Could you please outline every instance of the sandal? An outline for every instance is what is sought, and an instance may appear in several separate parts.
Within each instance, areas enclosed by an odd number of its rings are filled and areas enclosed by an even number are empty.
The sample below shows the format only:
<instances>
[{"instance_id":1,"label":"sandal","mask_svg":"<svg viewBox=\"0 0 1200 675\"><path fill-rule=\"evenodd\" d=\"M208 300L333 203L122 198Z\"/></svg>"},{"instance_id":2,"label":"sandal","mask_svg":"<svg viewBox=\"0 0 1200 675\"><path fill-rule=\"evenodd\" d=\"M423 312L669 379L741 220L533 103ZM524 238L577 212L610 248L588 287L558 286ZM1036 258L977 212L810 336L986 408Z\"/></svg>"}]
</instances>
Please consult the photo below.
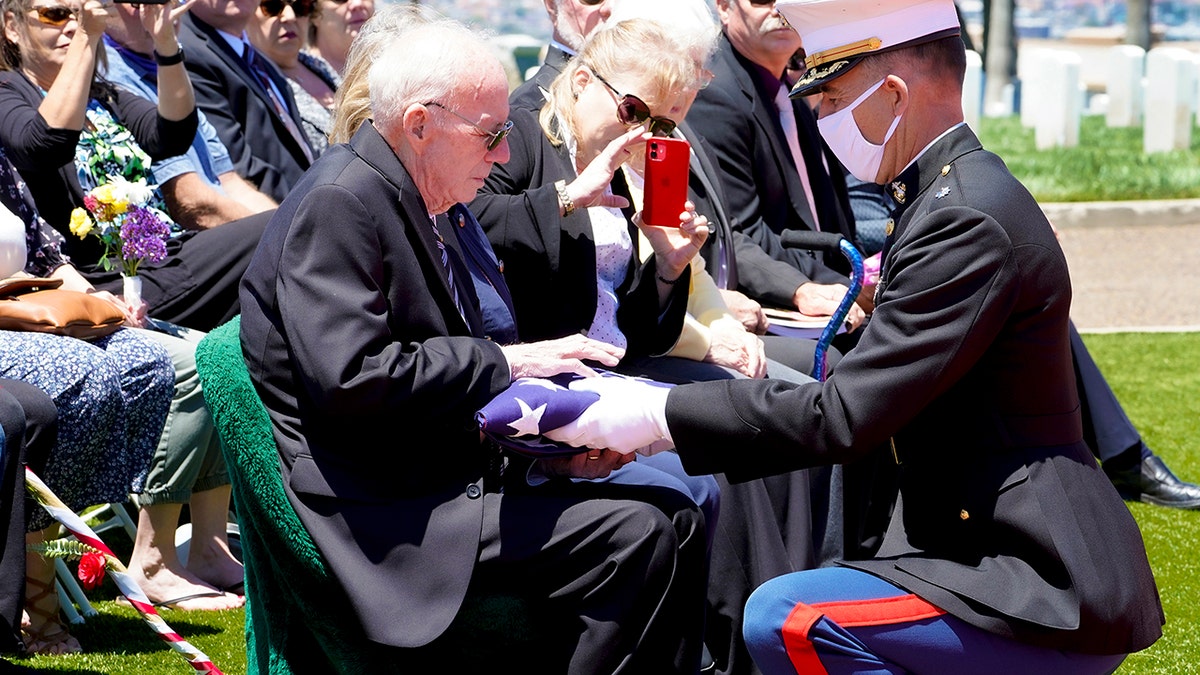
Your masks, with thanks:
<instances>
[{"instance_id":1,"label":"sandal","mask_svg":"<svg viewBox=\"0 0 1200 675\"><path fill-rule=\"evenodd\" d=\"M22 626L21 635L27 655L57 655L78 653L82 652L82 648L76 638L69 633L67 628L61 621L59 617L57 593L52 580L49 584L27 576L26 581L27 588L33 587L38 589L36 593L27 594L25 609L31 620L31 624ZM44 620L40 628L36 630L32 628L32 620L35 616ZM47 598L53 602L51 610L45 607Z\"/></svg>"}]
</instances>

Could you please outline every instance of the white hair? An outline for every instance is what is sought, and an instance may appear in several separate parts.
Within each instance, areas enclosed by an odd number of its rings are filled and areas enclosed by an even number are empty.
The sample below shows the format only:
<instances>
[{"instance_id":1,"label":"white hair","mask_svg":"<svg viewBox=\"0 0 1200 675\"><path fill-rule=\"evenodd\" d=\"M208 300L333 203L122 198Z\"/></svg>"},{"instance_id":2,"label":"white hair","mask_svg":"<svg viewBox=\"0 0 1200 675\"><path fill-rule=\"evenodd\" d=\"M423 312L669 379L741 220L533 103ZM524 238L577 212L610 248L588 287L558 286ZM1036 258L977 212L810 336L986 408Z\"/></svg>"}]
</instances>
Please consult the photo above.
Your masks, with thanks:
<instances>
[{"instance_id":1,"label":"white hair","mask_svg":"<svg viewBox=\"0 0 1200 675\"><path fill-rule=\"evenodd\" d=\"M378 54L368 73L368 81L371 113L376 126L385 137L391 138L393 128L400 123L405 110L411 105L450 98L456 90L472 84L471 75L482 73L491 63L503 78L503 70L481 35L460 23L449 19L438 19L407 29L402 37L385 46Z\"/></svg>"},{"instance_id":2,"label":"white hair","mask_svg":"<svg viewBox=\"0 0 1200 675\"><path fill-rule=\"evenodd\" d=\"M670 28L670 35L680 47L691 54L698 64L705 65L716 50L720 27L707 0L609 0L611 9L610 18L597 30L603 30L628 19L645 19L654 21Z\"/></svg>"}]
</instances>

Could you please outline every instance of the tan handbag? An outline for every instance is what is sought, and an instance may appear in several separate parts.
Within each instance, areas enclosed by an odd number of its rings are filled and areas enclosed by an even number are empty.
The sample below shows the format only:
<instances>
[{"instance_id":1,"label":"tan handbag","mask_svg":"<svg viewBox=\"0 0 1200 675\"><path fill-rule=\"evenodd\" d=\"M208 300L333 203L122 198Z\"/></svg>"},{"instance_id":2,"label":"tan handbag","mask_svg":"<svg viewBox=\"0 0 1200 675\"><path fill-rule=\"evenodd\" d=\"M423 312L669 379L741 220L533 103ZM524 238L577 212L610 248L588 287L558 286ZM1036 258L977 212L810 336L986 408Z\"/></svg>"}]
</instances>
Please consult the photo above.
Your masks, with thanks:
<instances>
[{"instance_id":1,"label":"tan handbag","mask_svg":"<svg viewBox=\"0 0 1200 675\"><path fill-rule=\"evenodd\" d=\"M104 300L82 292L60 289L62 279L26 277L10 277L0 281L0 329L5 330L51 333L89 340L108 335L122 326L125 317L119 308Z\"/></svg>"}]
</instances>

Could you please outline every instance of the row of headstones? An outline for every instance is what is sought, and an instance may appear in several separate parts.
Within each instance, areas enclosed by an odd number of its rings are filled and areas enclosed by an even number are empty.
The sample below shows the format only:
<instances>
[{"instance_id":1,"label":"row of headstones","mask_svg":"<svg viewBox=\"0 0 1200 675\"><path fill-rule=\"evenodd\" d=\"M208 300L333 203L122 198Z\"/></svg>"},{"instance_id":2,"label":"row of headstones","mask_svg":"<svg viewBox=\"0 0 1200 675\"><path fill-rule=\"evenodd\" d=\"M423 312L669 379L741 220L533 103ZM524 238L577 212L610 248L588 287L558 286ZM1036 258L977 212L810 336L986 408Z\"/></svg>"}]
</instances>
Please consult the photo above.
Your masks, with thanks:
<instances>
[{"instance_id":1,"label":"row of headstones","mask_svg":"<svg viewBox=\"0 0 1200 675\"><path fill-rule=\"evenodd\" d=\"M1111 127L1143 126L1143 146L1146 153L1189 149L1198 98L1197 86L1200 81L1200 55L1180 47L1156 47L1148 52L1134 45L1119 45L1108 50L1107 104L1106 123ZM1039 52L1036 68L1027 73L1021 83L1020 115L1023 126L1034 128L1037 149L1078 146L1080 121L1086 91L1080 76L1082 58L1073 51L1046 49ZM969 52L963 99L967 122L977 129L983 103L983 82L982 61L976 52Z\"/></svg>"}]
</instances>

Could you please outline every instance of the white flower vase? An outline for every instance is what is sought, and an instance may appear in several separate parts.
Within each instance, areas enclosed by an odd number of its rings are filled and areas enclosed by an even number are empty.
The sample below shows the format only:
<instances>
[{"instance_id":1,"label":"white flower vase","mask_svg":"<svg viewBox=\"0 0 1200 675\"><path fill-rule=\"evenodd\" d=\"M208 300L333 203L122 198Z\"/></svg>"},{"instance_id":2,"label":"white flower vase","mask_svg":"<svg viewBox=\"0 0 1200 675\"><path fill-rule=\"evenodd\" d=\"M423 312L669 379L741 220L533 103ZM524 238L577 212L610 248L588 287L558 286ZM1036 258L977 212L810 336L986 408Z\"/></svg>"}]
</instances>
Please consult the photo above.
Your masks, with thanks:
<instances>
[{"instance_id":1,"label":"white flower vase","mask_svg":"<svg viewBox=\"0 0 1200 675\"><path fill-rule=\"evenodd\" d=\"M123 296L127 304L135 309L141 306L142 302L142 285L143 279L137 275L128 276L122 274L123 282Z\"/></svg>"}]
</instances>

